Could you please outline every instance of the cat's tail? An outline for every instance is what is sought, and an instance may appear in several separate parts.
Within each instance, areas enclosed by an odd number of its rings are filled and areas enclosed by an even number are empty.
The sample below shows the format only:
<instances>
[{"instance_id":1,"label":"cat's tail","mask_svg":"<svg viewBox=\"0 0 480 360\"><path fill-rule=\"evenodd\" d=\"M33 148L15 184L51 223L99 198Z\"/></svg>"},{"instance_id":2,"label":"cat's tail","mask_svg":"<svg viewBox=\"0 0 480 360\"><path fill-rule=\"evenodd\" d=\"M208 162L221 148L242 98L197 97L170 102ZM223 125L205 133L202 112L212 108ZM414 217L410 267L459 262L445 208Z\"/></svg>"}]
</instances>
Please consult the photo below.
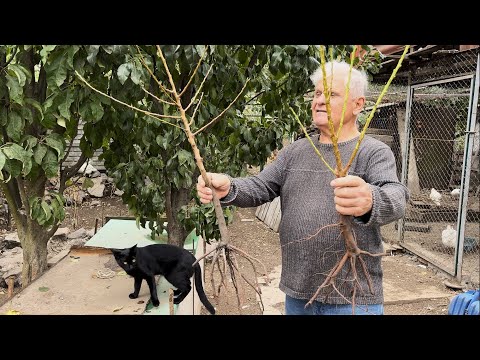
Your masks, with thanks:
<instances>
[{"instance_id":1,"label":"cat's tail","mask_svg":"<svg viewBox=\"0 0 480 360\"><path fill-rule=\"evenodd\" d=\"M202 281L202 274L200 265L197 263L194 267L195 286L200 300L202 303L210 313L210 314L214 315L215 314L215 310L212 304L208 300L203 288Z\"/></svg>"}]
</instances>

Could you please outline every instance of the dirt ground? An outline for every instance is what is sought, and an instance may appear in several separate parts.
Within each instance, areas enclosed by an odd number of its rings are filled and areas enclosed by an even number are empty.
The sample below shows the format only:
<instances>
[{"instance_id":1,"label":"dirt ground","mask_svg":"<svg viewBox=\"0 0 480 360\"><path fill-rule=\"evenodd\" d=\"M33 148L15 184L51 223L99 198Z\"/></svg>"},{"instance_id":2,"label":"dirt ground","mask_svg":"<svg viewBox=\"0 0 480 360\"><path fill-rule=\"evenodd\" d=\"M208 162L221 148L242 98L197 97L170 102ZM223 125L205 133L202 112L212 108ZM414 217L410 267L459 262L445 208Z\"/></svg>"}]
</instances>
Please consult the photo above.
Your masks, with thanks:
<instances>
[{"instance_id":1,"label":"dirt ground","mask_svg":"<svg viewBox=\"0 0 480 360\"><path fill-rule=\"evenodd\" d=\"M234 216L234 221L229 227L232 244L245 251L262 262L269 273L281 263L278 234L273 231L256 218L254 208L238 209ZM429 267L422 268L419 276L419 264L414 257L407 254L397 253L396 256L383 257L384 275L394 281L408 285L411 291L420 290L426 286L432 286L444 291L443 278ZM262 314L255 292L246 282L241 281L242 302L239 308L231 279L227 284L227 291L223 286L216 301L213 296L211 277L211 262L207 261L205 265L205 291L217 310L217 314L231 315L235 314L254 315ZM98 227L102 226L102 219L108 216L128 216L128 210L119 197L104 198L100 201L88 201L76 209L72 208L67 208L67 215L62 225L72 229L75 222L77 228L83 227L88 230L94 228L97 220ZM385 314L400 315L446 315L450 298L427 300L398 304L385 304ZM254 280L254 275L251 265L242 258L238 258L239 266L250 281ZM0 305L6 301L6 289L0 289ZM216 287L219 283L219 274L218 269L213 273ZM257 272L263 272L261 266L257 266ZM456 293L451 290L452 298ZM203 309L202 315L208 313Z\"/></svg>"}]
</instances>

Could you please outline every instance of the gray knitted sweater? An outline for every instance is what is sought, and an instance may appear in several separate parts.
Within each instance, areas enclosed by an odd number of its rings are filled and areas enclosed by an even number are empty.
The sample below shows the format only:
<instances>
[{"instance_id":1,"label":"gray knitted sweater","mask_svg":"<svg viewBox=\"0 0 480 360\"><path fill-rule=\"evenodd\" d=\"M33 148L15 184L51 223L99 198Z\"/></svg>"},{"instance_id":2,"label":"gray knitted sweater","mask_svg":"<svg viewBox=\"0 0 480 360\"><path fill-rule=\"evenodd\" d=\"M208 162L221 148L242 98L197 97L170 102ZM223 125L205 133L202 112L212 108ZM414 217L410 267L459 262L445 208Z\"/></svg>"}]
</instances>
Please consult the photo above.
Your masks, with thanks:
<instances>
[{"instance_id":1,"label":"gray knitted sweater","mask_svg":"<svg viewBox=\"0 0 480 360\"><path fill-rule=\"evenodd\" d=\"M339 222L339 216L335 208L333 190L329 183L334 177L317 155L307 139L301 139L289 145L279 152L277 159L267 166L257 175L244 178L233 178L230 192L221 200L222 206L233 205L241 207L255 207L272 200L277 196L281 196L281 222L279 228L279 235L282 248L282 270L279 288L293 298L310 299L325 279L325 277L345 251L344 239L339 236L339 228L334 226L318 231L322 227ZM359 248L372 253L383 253L380 226L400 218L404 215L408 192L407 188L398 181L394 156L390 148L383 143L366 135L348 174L362 177L371 186L373 197L373 206L371 212L359 218L353 218L353 227ZM374 290L373 296L369 291L367 282L358 260L356 267L362 291L357 290L356 304L383 304L382 274L381 257L362 256L368 267ZM337 276L336 286L347 299L351 299L352 281L343 282L351 265L347 264ZM334 304L347 304L348 302L329 287L323 289L316 300ZM332 144L320 144L316 135L313 141L331 167L336 168ZM358 137L339 144L342 157L342 164L345 166L356 144Z\"/></svg>"}]
</instances>

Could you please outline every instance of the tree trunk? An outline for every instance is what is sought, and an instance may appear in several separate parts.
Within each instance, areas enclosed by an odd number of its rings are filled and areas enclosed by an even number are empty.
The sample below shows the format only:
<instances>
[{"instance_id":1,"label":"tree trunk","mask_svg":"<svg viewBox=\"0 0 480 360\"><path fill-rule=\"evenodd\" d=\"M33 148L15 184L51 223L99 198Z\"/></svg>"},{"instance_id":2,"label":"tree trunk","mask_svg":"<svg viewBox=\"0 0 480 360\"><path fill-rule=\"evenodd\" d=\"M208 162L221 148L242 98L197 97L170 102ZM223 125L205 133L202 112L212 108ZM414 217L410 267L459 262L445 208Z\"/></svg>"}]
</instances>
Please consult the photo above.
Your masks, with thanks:
<instances>
[{"instance_id":1,"label":"tree trunk","mask_svg":"<svg viewBox=\"0 0 480 360\"><path fill-rule=\"evenodd\" d=\"M47 230L38 225L34 220L28 219L28 224L25 230L23 238L20 239L23 250L23 266L21 280L22 288L25 288L30 282L34 280L44 272L47 270L47 245L48 240L47 235Z\"/></svg>"},{"instance_id":2,"label":"tree trunk","mask_svg":"<svg viewBox=\"0 0 480 360\"><path fill-rule=\"evenodd\" d=\"M172 183L169 190L166 193L166 212L168 224L167 225L168 239L168 243L182 247L184 246L185 239L188 234L177 219L177 215L180 211L182 206L187 205L189 201L189 195L190 189L182 189L178 190Z\"/></svg>"}]
</instances>

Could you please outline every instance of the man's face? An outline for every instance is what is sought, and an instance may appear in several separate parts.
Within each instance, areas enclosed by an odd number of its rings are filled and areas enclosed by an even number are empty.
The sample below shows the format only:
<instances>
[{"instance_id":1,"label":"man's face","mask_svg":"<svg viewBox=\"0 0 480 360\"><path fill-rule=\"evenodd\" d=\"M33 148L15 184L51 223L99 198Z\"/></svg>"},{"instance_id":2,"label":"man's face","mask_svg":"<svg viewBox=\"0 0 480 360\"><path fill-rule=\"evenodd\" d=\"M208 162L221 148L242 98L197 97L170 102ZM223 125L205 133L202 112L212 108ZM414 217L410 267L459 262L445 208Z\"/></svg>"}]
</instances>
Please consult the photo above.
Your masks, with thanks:
<instances>
[{"instance_id":1,"label":"man's face","mask_svg":"<svg viewBox=\"0 0 480 360\"><path fill-rule=\"evenodd\" d=\"M315 91L311 106L313 123L323 132L328 130L328 122L325 95L323 85L323 80L320 80L315 87ZM345 95L345 83L342 75L338 75L333 78L330 98L331 114L335 128L338 129L343 107ZM355 110L356 112L359 105L349 94L349 98L347 101L344 119L344 124L348 124L354 122L356 117ZM328 86L330 86L331 78L328 76L327 81Z\"/></svg>"}]
</instances>

